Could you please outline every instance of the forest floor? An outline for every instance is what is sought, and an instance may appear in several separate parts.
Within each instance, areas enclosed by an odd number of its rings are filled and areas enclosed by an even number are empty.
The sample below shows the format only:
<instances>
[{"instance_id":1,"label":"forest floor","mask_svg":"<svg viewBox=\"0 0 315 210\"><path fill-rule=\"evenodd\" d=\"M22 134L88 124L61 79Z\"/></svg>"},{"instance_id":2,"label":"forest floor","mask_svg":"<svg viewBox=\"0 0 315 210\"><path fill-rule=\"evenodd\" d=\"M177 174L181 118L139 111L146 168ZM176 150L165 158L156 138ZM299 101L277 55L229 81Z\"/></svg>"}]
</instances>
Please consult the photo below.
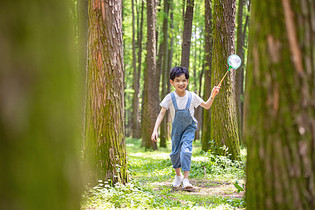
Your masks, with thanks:
<instances>
[{"instance_id":1,"label":"forest floor","mask_svg":"<svg viewBox=\"0 0 315 210\"><path fill-rule=\"evenodd\" d=\"M246 150L242 148L242 161L232 161L225 157L214 155L210 153L205 153L201 151L200 141L194 142L194 146L192 160L190 177L189 179L194 188L194 192L187 192L180 189L182 188L173 188L171 184L175 175L169 158L170 148L161 148L157 151L144 151L144 148L140 148L140 139L127 139L128 172L130 181L127 185L117 185L114 187L110 187L107 182L103 183L91 189L87 189L83 196L82 209L245 209L244 191L239 191L238 188L242 190L244 187L245 178L244 165L246 157Z\"/></svg>"}]
</instances>

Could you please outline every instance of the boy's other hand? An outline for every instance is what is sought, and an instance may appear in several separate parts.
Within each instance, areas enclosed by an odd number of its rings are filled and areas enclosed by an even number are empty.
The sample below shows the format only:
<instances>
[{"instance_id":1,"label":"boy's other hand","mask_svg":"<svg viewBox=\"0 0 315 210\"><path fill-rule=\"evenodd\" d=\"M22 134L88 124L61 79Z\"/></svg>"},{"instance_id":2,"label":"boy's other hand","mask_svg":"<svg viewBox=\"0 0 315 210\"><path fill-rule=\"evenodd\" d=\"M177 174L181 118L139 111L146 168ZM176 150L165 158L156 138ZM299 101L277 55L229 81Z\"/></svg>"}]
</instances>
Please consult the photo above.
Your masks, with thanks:
<instances>
[{"instance_id":1,"label":"boy's other hand","mask_svg":"<svg viewBox=\"0 0 315 210\"><path fill-rule=\"evenodd\" d=\"M151 138L151 139L153 142L157 142L158 135L157 131L153 131Z\"/></svg>"}]
</instances>

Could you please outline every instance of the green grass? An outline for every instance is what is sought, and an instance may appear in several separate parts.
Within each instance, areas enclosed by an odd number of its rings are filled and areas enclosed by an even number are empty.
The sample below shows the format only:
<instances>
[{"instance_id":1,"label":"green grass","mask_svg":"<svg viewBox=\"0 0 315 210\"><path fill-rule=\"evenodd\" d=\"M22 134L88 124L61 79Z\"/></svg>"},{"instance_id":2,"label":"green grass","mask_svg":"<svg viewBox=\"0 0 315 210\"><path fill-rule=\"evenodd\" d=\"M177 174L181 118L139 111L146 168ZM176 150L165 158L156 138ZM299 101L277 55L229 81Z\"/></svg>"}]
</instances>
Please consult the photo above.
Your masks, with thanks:
<instances>
[{"instance_id":1,"label":"green grass","mask_svg":"<svg viewBox=\"0 0 315 210\"><path fill-rule=\"evenodd\" d=\"M124 208L131 209L234 209L245 208L245 203L243 194L237 194L238 189L232 185L238 180L237 186L241 189L244 182L244 164L246 160L246 150L242 148L242 154L241 161L232 161L225 157L214 155L210 153L205 153L201 151L200 141L194 142L191 170L189 178L194 185L198 190L192 193L173 189L170 185L174 176L174 171L169 156L170 152L170 148L161 148L157 151L146 151L140 147L141 140L128 138L126 142L127 146L128 166L129 176L130 182L125 185L116 184L115 186L110 186L106 183L100 182L99 185L91 189L86 189L82 201L82 209L120 209Z\"/></svg>"}]
</instances>

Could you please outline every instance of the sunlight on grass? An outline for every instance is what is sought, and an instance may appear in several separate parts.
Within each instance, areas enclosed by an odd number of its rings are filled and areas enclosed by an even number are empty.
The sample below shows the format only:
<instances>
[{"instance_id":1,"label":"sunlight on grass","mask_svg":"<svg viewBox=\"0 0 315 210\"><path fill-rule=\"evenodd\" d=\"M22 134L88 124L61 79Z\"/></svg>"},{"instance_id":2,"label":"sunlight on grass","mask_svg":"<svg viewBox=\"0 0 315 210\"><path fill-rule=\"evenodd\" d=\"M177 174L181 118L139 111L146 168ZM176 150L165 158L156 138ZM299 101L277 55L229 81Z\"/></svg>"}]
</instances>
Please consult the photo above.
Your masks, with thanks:
<instances>
[{"instance_id":1,"label":"sunlight on grass","mask_svg":"<svg viewBox=\"0 0 315 210\"><path fill-rule=\"evenodd\" d=\"M131 155L128 156L141 157L149 157L155 159L165 159L169 158L169 153L153 152L137 152L139 153L135 153Z\"/></svg>"},{"instance_id":2,"label":"sunlight on grass","mask_svg":"<svg viewBox=\"0 0 315 210\"><path fill-rule=\"evenodd\" d=\"M191 166L190 179L197 190L196 192L186 192L170 187L175 174L169 156L170 152L170 148L161 148L157 151L146 151L142 148L140 139L135 139L127 138L127 147L128 169L130 184L110 186L103 183L91 189L86 189L83 196L82 209L113 209L117 208L138 209L241 209L245 207L245 203L243 193L238 195L236 187L232 184L238 181L239 185L243 186L245 182L245 173L246 149L241 149L242 161L232 161L225 157L215 155L201 151L200 141L194 142L194 146Z\"/></svg>"}]
</instances>

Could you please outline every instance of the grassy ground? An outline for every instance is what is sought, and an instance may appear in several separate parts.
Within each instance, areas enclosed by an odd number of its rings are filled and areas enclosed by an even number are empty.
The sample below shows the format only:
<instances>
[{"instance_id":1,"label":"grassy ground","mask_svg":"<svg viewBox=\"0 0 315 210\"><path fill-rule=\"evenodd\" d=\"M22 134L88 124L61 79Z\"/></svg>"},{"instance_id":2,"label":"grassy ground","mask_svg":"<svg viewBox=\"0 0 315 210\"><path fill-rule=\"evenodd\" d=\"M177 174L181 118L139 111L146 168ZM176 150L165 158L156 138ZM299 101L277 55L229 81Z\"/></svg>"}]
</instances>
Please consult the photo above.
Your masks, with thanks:
<instances>
[{"instance_id":1,"label":"grassy ground","mask_svg":"<svg viewBox=\"0 0 315 210\"><path fill-rule=\"evenodd\" d=\"M182 209L240 209L245 208L244 195L244 191L238 192L238 188L242 189L244 182L244 164L246 156L245 148L242 151L242 161L238 161L234 162L225 157L217 156L210 153L202 153L199 141L195 142L194 145L190 177L190 181L195 188L195 192L187 192L171 187L171 183L175 175L169 157L170 149L161 148L157 151L149 151L145 152L143 148L140 148L140 139L127 139L127 150L130 182L126 185L117 185L113 188L106 182L100 181L99 186L86 190L83 196L82 209Z\"/></svg>"}]
</instances>

